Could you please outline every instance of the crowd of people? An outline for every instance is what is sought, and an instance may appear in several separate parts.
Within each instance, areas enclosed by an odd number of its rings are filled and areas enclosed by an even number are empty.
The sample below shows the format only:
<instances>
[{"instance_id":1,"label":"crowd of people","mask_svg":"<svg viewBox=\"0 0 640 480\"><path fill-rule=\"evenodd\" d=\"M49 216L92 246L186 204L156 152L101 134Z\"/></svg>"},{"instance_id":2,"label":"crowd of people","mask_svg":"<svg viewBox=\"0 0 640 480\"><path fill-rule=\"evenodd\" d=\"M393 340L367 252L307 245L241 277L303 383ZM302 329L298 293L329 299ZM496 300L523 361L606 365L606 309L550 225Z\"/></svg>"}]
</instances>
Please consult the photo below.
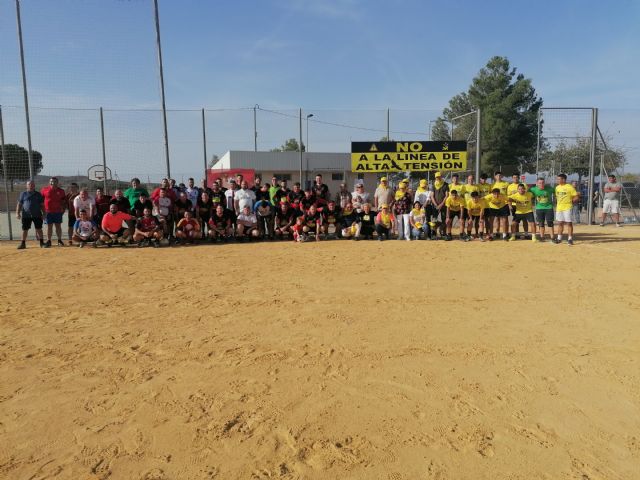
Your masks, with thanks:
<instances>
[{"instance_id":1,"label":"crowd of people","mask_svg":"<svg viewBox=\"0 0 640 480\"><path fill-rule=\"evenodd\" d=\"M374 193L366 192L360 180L351 192L345 183L333 196L319 174L311 188L304 189L296 182L290 190L286 181L273 177L269 184L256 177L252 186L239 174L224 188L220 178L209 187L204 179L198 188L191 177L186 186L166 178L150 194L135 177L127 190L116 190L112 197L98 187L94 196L73 182L65 192L54 176L39 193L31 180L17 202L16 217L21 220L23 233L18 249L24 249L29 231L33 224L40 247L51 248L54 228L59 246L64 246L62 227L63 217L67 212L68 244L82 247L88 244L95 246L131 245L159 247L164 244L175 245L188 243L269 240L317 241L326 239L429 240L452 240L454 233L462 240L491 241L497 239L512 241L526 237L534 242L545 241L546 233L552 243L561 243L566 228L568 245L573 245L574 206L579 203L580 195L564 174L557 175L555 186L547 185L542 177L532 186L521 183L519 175L513 175L511 184L504 180L501 173L496 171L490 184L488 175L482 174L478 181L470 174L463 184L456 172L446 182L438 171L431 185L423 178L413 191L405 179L392 189L386 177L381 177ZM614 176L610 176L604 192L609 201L603 214L613 214L618 225L620 209L616 199L621 189ZM45 240L43 224L47 227Z\"/></svg>"}]
</instances>

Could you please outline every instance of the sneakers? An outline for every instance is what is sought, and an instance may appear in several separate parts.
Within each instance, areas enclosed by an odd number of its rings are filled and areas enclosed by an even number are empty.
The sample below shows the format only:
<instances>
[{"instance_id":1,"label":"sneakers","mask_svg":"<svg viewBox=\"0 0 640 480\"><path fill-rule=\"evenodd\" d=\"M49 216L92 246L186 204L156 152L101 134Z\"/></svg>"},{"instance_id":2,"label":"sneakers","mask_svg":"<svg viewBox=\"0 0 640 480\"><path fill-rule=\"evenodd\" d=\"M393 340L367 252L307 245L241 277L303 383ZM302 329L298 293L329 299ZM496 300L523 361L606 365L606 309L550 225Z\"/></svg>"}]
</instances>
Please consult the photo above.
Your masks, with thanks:
<instances>
[{"instance_id":1,"label":"sneakers","mask_svg":"<svg viewBox=\"0 0 640 480\"><path fill-rule=\"evenodd\" d=\"M571 246L574 245L573 239L568 239L567 242L567 244Z\"/></svg>"},{"instance_id":2,"label":"sneakers","mask_svg":"<svg viewBox=\"0 0 640 480\"><path fill-rule=\"evenodd\" d=\"M509 237L508 236L508 241L511 242L516 241L517 237L513 235ZM505 239L506 241L506 238Z\"/></svg>"},{"instance_id":3,"label":"sneakers","mask_svg":"<svg viewBox=\"0 0 640 480\"><path fill-rule=\"evenodd\" d=\"M45 244L45 243L41 238L39 241L40 248L44 248Z\"/></svg>"},{"instance_id":4,"label":"sneakers","mask_svg":"<svg viewBox=\"0 0 640 480\"><path fill-rule=\"evenodd\" d=\"M21 242L18 246L17 249L19 250L26 249L26 246L25 242Z\"/></svg>"},{"instance_id":5,"label":"sneakers","mask_svg":"<svg viewBox=\"0 0 640 480\"><path fill-rule=\"evenodd\" d=\"M44 243L44 248L50 248L51 246L51 242L52 241L48 240Z\"/></svg>"},{"instance_id":6,"label":"sneakers","mask_svg":"<svg viewBox=\"0 0 640 480\"><path fill-rule=\"evenodd\" d=\"M65 245L63 241L62 240L58 240L57 245L61 247L64 247Z\"/></svg>"},{"instance_id":7,"label":"sneakers","mask_svg":"<svg viewBox=\"0 0 640 480\"><path fill-rule=\"evenodd\" d=\"M604 227L604 223L600 223L600 227Z\"/></svg>"},{"instance_id":8,"label":"sneakers","mask_svg":"<svg viewBox=\"0 0 640 480\"><path fill-rule=\"evenodd\" d=\"M532 242L535 243L539 242L538 238L536 237L538 236L533 235L531 239Z\"/></svg>"},{"instance_id":9,"label":"sneakers","mask_svg":"<svg viewBox=\"0 0 640 480\"><path fill-rule=\"evenodd\" d=\"M622 225L620 223L616 223L616 227L621 227Z\"/></svg>"},{"instance_id":10,"label":"sneakers","mask_svg":"<svg viewBox=\"0 0 640 480\"><path fill-rule=\"evenodd\" d=\"M553 238L555 239L552 239L552 243L556 244L560 244L561 242L561 240L556 239L558 238Z\"/></svg>"}]
</instances>

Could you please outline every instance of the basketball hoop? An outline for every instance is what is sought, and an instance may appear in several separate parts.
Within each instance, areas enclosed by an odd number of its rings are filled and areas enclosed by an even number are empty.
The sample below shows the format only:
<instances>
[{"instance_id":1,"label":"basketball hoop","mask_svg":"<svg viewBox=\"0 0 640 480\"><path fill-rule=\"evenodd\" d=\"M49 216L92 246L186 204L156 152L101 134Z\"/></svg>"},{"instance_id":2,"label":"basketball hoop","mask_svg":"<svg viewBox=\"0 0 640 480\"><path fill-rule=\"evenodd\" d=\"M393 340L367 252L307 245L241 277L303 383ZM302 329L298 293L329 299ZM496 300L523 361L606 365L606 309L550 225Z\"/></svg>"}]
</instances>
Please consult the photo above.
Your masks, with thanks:
<instances>
[{"instance_id":1,"label":"basketball hoop","mask_svg":"<svg viewBox=\"0 0 640 480\"><path fill-rule=\"evenodd\" d=\"M94 181L101 182L105 180L111 180L111 172L109 168L102 165L95 165L90 167L89 168L87 174L88 179Z\"/></svg>"}]
</instances>

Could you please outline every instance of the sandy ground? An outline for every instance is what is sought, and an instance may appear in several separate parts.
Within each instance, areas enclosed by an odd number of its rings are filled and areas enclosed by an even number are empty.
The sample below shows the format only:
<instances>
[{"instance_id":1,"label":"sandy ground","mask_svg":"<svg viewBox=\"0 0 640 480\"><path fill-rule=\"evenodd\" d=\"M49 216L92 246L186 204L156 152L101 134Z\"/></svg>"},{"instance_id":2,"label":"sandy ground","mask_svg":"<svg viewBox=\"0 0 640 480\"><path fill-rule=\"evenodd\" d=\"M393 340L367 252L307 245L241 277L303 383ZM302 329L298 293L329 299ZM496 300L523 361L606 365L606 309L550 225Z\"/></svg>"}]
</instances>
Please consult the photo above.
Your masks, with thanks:
<instances>
[{"instance_id":1,"label":"sandy ground","mask_svg":"<svg viewBox=\"0 0 640 480\"><path fill-rule=\"evenodd\" d=\"M640 479L640 227L580 227L575 247L519 241L511 243L413 242L336 242L296 245L287 243L190 247L167 249L60 249L15 251L16 243L0 243L0 478L7 479L390 479Z\"/></svg>"}]
</instances>

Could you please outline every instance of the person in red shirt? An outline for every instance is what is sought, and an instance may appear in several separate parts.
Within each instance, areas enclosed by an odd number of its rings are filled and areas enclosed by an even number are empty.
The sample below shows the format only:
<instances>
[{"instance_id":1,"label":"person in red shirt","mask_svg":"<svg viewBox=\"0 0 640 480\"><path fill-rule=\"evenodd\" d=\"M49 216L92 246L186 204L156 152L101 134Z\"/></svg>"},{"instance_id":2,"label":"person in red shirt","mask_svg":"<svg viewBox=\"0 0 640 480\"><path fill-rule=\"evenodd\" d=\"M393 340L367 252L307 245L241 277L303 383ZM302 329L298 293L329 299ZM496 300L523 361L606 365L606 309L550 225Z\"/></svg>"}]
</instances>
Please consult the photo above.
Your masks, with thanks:
<instances>
[{"instance_id":1,"label":"person in red shirt","mask_svg":"<svg viewBox=\"0 0 640 480\"><path fill-rule=\"evenodd\" d=\"M196 239L200 238L200 225L198 221L194 219L191 210L186 210L183 217L177 224L176 229L176 236L177 238L176 243L180 243L184 240L192 244L196 242Z\"/></svg>"},{"instance_id":2,"label":"person in red shirt","mask_svg":"<svg viewBox=\"0 0 640 480\"><path fill-rule=\"evenodd\" d=\"M129 228L123 227L123 222L127 222L133 219L133 217L127 213L118 211L118 206L112 203L110 206L110 211L105 214L101 222L102 233L100 237L101 241L109 247L114 243L122 242L120 244L124 246L127 239L128 239L130 232Z\"/></svg>"},{"instance_id":3,"label":"person in red shirt","mask_svg":"<svg viewBox=\"0 0 640 480\"><path fill-rule=\"evenodd\" d=\"M45 249L51 247L51 241L53 226L55 225L59 246L64 246L62 239L62 231L61 224L66 205L66 195L64 190L58 187L58 179L55 177L50 177L49 186L45 187L41 190L41 194L44 198L44 203L46 215L45 220L47 227L47 241L44 245Z\"/></svg>"},{"instance_id":4,"label":"person in red shirt","mask_svg":"<svg viewBox=\"0 0 640 480\"><path fill-rule=\"evenodd\" d=\"M169 180L165 178L161 181L161 185L152 191L151 195L151 199L154 203L160 196L160 191L164 188L166 192L166 196L170 198L173 205L177 199L176 191L170 187Z\"/></svg>"},{"instance_id":5,"label":"person in red shirt","mask_svg":"<svg viewBox=\"0 0 640 480\"><path fill-rule=\"evenodd\" d=\"M155 247L160 247L160 242L163 237L163 231L157 219L152 216L152 210L148 207L143 209L143 215L137 221L133 238L138 244L138 246L143 246L151 244Z\"/></svg>"}]
</instances>

